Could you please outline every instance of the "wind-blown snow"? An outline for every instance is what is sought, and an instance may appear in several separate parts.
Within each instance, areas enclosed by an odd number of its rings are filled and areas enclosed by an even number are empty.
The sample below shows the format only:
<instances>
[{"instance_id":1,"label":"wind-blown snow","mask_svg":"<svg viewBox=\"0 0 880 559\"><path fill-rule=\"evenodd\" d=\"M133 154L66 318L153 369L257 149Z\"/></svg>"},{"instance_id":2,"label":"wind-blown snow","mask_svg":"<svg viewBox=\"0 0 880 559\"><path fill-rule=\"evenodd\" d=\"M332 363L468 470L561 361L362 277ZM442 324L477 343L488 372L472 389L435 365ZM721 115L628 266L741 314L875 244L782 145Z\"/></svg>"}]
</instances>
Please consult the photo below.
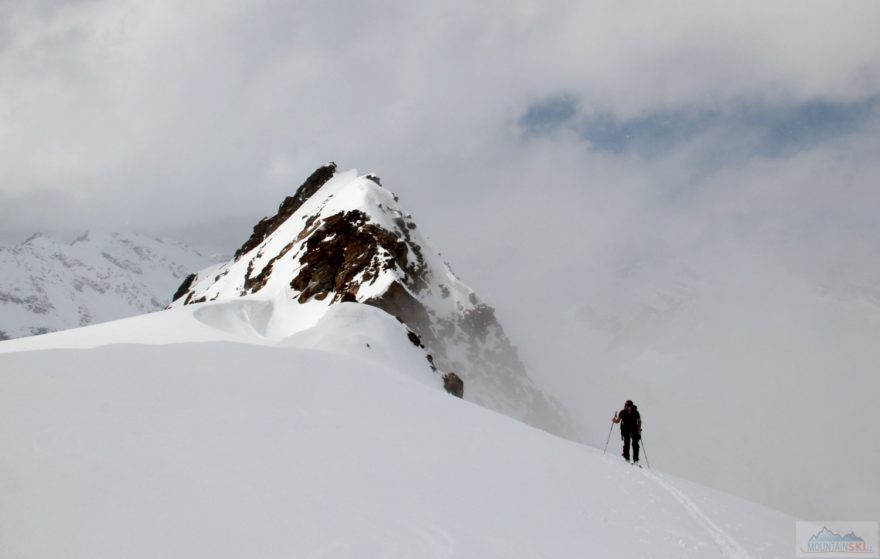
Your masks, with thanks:
<instances>
[{"instance_id":1,"label":"wind-blown snow","mask_svg":"<svg viewBox=\"0 0 880 559\"><path fill-rule=\"evenodd\" d=\"M0 555L31 558L158 557L311 557L334 558L393 557L529 558L546 557L640 557L677 558L787 557L793 553L793 518L656 472L647 472L446 394L418 348L407 340L403 326L381 311L358 304L336 304L314 327L285 338L268 337L265 328L271 302L232 301L185 308L49 335L0 343Z\"/></svg>"}]
</instances>

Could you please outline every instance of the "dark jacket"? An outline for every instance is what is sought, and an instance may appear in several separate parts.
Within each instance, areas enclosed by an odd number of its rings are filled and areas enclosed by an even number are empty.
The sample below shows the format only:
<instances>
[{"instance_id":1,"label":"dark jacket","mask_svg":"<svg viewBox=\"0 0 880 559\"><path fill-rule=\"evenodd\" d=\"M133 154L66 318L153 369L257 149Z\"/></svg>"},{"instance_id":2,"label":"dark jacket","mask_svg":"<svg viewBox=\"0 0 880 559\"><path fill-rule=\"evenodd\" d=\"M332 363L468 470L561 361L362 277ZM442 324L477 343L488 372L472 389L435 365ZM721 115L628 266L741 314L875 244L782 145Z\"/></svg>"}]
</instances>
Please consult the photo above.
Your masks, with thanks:
<instances>
[{"instance_id":1,"label":"dark jacket","mask_svg":"<svg viewBox=\"0 0 880 559\"><path fill-rule=\"evenodd\" d=\"M639 413L636 406L633 406L629 412L625 409L620 411L618 415L620 419L621 433L639 434L641 427L641 422Z\"/></svg>"}]
</instances>

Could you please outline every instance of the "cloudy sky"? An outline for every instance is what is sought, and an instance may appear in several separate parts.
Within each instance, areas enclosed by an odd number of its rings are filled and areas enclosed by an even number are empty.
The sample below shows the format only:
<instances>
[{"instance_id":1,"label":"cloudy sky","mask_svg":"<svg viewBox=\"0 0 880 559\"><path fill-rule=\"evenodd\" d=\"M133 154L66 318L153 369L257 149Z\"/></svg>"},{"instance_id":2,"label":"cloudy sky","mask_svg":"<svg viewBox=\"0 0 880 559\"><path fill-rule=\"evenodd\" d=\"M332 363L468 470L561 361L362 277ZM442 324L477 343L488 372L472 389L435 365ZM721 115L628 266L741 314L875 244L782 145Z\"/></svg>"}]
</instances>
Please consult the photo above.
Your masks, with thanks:
<instances>
[{"instance_id":1,"label":"cloudy sky","mask_svg":"<svg viewBox=\"0 0 880 559\"><path fill-rule=\"evenodd\" d=\"M316 167L328 161L380 175L465 280L496 307L535 375L569 394L572 407L591 385L579 375L598 363L573 348L587 337L599 351L608 337L635 349L608 369L629 369L647 351L686 354L698 340L702 357L688 365L700 369L733 351L725 341L735 334L743 345L782 336L759 360L798 374L784 356L823 347L849 355L852 374L876 366L876 354L858 341L880 332L880 44L880 2L718 2L388 1L28 1L0 0L0 241L14 244L36 231L73 235L88 229L142 230L229 253ZM689 302L686 327L657 322L656 329L633 334L626 320L675 299ZM788 496L773 502L792 511L846 513L825 501L807 502ZM798 311L798 328L778 318ZM880 463L880 450L871 447L868 464ZM811 380L828 372L817 365ZM826 319L833 301L833 328Z\"/></svg>"},{"instance_id":2,"label":"cloudy sky","mask_svg":"<svg viewBox=\"0 0 880 559\"><path fill-rule=\"evenodd\" d=\"M461 219L460 206L477 201L505 214L525 198L561 207L607 205L603 220L646 209L665 213L715 210L724 196L737 199L737 207L723 206L723 212L777 211L797 200L800 214L841 202L840 188L859 195L862 173L870 172L880 84L880 43L875 36L880 7L876 2L677 3L627 2L319 2L223 1L188 3L160 2L0 2L0 217L3 237L10 240L38 229L131 228L174 231L202 242L223 236L234 241L318 165L328 160L380 174L440 239L445 223ZM772 173L792 183L811 177L810 185L756 187L750 177ZM487 234L478 223L457 222L465 236ZM636 234L636 224L621 218L624 230ZM816 176L817 170L838 178L831 183ZM804 158L818 169L806 172Z\"/></svg>"}]
</instances>

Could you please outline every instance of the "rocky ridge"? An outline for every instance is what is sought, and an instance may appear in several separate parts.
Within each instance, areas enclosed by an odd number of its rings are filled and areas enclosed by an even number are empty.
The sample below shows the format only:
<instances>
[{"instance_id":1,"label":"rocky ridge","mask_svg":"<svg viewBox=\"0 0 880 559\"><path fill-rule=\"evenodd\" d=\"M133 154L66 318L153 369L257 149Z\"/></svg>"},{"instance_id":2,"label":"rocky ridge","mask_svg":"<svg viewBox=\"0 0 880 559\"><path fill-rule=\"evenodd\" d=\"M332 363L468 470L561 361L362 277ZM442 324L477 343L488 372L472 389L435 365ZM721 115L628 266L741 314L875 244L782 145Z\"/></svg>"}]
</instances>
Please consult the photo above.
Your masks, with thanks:
<instances>
[{"instance_id":1,"label":"rocky ridge","mask_svg":"<svg viewBox=\"0 0 880 559\"><path fill-rule=\"evenodd\" d=\"M318 168L296 191L282 202L274 216L262 219L231 261L188 276L175 294L170 307L243 297L259 299L285 300L298 305L294 310L300 318L295 329L309 328L333 303L354 302L375 306L396 317L410 329L412 342L426 349L438 374L449 375L445 383L450 392L462 392L466 399L556 433L572 437L574 429L560 405L540 391L530 379L514 348L495 317L495 312L454 274L449 266L421 234L411 215L399 208L397 196L382 187L376 175L357 176L356 171L338 172L335 163ZM294 331L275 331L276 336L290 335Z\"/></svg>"}]
</instances>

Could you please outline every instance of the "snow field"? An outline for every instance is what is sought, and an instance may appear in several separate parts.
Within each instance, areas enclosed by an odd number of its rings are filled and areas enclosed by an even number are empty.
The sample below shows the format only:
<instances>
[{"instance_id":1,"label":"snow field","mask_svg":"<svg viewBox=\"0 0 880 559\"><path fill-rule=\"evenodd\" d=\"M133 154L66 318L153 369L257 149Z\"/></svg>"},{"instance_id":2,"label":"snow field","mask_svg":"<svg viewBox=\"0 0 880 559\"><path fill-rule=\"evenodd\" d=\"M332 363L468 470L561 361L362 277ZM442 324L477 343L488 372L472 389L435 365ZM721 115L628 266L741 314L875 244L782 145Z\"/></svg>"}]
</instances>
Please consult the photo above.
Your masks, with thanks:
<instances>
[{"instance_id":1,"label":"snow field","mask_svg":"<svg viewBox=\"0 0 880 559\"><path fill-rule=\"evenodd\" d=\"M210 326L192 316L192 309L120 321L112 329L118 342L126 330L140 334L140 343L103 344L108 325L45 336L42 351L10 351L0 354L0 557L460 557L464 558L609 557L746 557L730 553L741 548L752 557L788 557L792 551L793 519L745 501L663 477L663 483L611 456L564 440L450 396L391 317L367 306L337 305L315 328L277 342L248 333L226 320ZM177 333L177 343L157 345L169 329ZM93 349L47 349L75 341ZM721 547L719 537L740 547Z\"/></svg>"}]
</instances>

